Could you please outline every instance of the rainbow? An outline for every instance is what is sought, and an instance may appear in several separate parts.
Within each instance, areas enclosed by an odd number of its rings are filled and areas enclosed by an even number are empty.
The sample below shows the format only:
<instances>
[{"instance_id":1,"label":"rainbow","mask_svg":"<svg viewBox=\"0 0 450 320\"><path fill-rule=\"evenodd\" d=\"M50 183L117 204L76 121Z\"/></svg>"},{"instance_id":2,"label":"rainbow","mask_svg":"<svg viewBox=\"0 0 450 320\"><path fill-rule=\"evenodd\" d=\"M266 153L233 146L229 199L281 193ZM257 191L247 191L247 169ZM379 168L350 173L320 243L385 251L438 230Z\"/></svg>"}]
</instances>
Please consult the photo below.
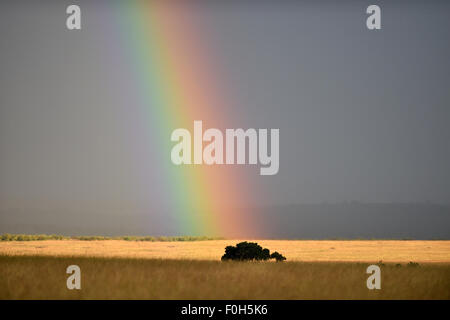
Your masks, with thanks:
<instances>
[{"instance_id":1,"label":"rainbow","mask_svg":"<svg viewBox=\"0 0 450 320\"><path fill-rule=\"evenodd\" d=\"M170 160L170 151L173 145L170 139L171 132L178 127L192 129L193 120L203 120L204 126L217 128L234 127L227 106L226 95L218 90L222 72L213 61L213 55L200 40L206 37L195 24L194 11L185 3L170 1L118 1L117 6L117 16L120 21L121 37L126 43L125 47L130 54L126 63L131 65L137 80L142 107L141 111L152 131L152 137L158 144L160 149L155 154L155 159L164 171L164 179L161 186L171 196L171 205L170 214L177 227L177 232L181 234L233 237L257 237L261 230L254 213L246 204L253 196L254 186L248 185L242 170L234 166L212 165L174 166Z\"/></svg>"}]
</instances>

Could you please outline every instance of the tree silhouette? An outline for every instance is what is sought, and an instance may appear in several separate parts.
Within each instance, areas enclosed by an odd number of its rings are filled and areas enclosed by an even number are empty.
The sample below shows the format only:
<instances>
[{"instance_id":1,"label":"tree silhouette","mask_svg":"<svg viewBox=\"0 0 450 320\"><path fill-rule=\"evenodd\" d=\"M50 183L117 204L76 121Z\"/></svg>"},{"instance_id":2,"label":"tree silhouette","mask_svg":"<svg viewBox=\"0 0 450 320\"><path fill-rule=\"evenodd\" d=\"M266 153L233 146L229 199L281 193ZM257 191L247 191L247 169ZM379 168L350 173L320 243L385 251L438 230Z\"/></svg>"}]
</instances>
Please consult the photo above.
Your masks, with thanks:
<instances>
[{"instance_id":1,"label":"tree silhouette","mask_svg":"<svg viewBox=\"0 0 450 320\"><path fill-rule=\"evenodd\" d=\"M242 242L234 246L227 246L225 249L225 253L220 260L224 261L229 260L246 261L250 261L254 260L259 261L265 261L271 259L276 259L276 261L283 261L287 259L277 252L270 254L269 249L265 248L264 249L256 243L252 242Z\"/></svg>"},{"instance_id":2,"label":"tree silhouette","mask_svg":"<svg viewBox=\"0 0 450 320\"><path fill-rule=\"evenodd\" d=\"M277 252L273 252L270 256L270 258L276 259L277 262L281 262L287 259L284 256Z\"/></svg>"}]
</instances>

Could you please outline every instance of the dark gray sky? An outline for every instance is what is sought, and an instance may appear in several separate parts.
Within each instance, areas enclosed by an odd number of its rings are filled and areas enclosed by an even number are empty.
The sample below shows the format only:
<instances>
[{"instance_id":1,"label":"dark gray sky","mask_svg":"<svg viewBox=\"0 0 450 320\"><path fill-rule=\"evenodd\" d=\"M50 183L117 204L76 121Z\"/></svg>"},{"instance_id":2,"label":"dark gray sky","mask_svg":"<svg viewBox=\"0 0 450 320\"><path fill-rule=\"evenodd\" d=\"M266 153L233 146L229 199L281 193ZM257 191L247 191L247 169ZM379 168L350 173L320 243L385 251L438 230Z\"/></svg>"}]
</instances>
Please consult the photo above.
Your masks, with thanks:
<instances>
[{"instance_id":1,"label":"dark gray sky","mask_svg":"<svg viewBox=\"0 0 450 320\"><path fill-rule=\"evenodd\" d=\"M223 82L230 102L225 112L236 115L226 124L231 128L280 128L280 170L277 176L261 177L256 169L248 176L261 192L249 206L351 201L370 202L421 202L450 203L450 18L450 1L280 1L275 4L231 1L223 4L198 5L195 14L204 31L202 42L214 53L214 58L224 72ZM157 164L147 164L157 146L144 136L149 133L134 123L139 116L133 105L137 103L127 77L123 77L125 65L117 63L124 53L110 52L115 45L113 13L107 1L100 2L76 1L82 8L82 31L68 32L65 28L65 8L73 2L58 1L12 1L0 3L0 222L12 219L16 211L20 211L38 224L42 212L86 215L109 212L131 216L151 209L161 217L156 228L163 228L171 223L163 219L169 197L158 186L158 181L165 178ZM367 31L365 10L369 4L379 4L382 10L382 30Z\"/></svg>"}]
</instances>

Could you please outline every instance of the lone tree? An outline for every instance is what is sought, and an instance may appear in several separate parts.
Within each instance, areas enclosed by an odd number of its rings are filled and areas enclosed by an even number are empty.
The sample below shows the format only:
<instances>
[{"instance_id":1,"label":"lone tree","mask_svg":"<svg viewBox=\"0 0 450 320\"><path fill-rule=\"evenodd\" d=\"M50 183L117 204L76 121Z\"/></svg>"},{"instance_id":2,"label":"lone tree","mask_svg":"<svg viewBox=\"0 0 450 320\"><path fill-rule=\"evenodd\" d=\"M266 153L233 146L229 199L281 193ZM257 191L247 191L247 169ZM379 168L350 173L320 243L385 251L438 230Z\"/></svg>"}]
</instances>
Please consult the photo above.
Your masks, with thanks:
<instances>
[{"instance_id":1,"label":"lone tree","mask_svg":"<svg viewBox=\"0 0 450 320\"><path fill-rule=\"evenodd\" d=\"M225 253L220 260L224 261L228 260L249 261L255 260L259 261L263 260L264 261L271 259L276 259L277 262L286 260L286 258L277 252L270 254L269 249L265 248L264 249L256 243L250 242L242 242L234 246L227 246L225 249Z\"/></svg>"}]
</instances>

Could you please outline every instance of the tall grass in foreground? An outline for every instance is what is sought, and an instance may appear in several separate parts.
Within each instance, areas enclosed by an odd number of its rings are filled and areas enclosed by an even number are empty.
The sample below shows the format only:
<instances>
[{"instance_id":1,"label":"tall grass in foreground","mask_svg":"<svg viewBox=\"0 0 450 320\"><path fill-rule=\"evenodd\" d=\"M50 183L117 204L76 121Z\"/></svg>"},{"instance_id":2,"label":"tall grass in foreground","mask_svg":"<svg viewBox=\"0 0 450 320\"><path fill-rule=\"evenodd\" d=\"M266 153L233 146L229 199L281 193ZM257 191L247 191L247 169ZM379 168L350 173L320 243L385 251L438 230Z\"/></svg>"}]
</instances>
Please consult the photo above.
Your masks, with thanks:
<instances>
[{"instance_id":1,"label":"tall grass in foreground","mask_svg":"<svg viewBox=\"0 0 450 320\"><path fill-rule=\"evenodd\" d=\"M52 235L40 234L42 235L18 234L2 234L0 237L0 241L28 241L51 240L68 240L72 239L79 240L84 240L88 241L93 240L115 240L138 241L148 241L152 242L161 241L196 241L217 240L221 240L224 238L218 237L196 236L173 236L169 237L163 236L159 236L155 237L151 236L119 236L115 237L99 236L74 236Z\"/></svg>"},{"instance_id":2,"label":"tall grass in foreground","mask_svg":"<svg viewBox=\"0 0 450 320\"><path fill-rule=\"evenodd\" d=\"M8 256L0 255L0 299L450 299L450 264L421 264L417 266L386 264L381 266L381 290L368 290L366 286L368 263L274 262L229 262L182 260L69 257ZM66 285L66 267L73 264L81 267L81 290L67 290Z\"/></svg>"}]
</instances>

